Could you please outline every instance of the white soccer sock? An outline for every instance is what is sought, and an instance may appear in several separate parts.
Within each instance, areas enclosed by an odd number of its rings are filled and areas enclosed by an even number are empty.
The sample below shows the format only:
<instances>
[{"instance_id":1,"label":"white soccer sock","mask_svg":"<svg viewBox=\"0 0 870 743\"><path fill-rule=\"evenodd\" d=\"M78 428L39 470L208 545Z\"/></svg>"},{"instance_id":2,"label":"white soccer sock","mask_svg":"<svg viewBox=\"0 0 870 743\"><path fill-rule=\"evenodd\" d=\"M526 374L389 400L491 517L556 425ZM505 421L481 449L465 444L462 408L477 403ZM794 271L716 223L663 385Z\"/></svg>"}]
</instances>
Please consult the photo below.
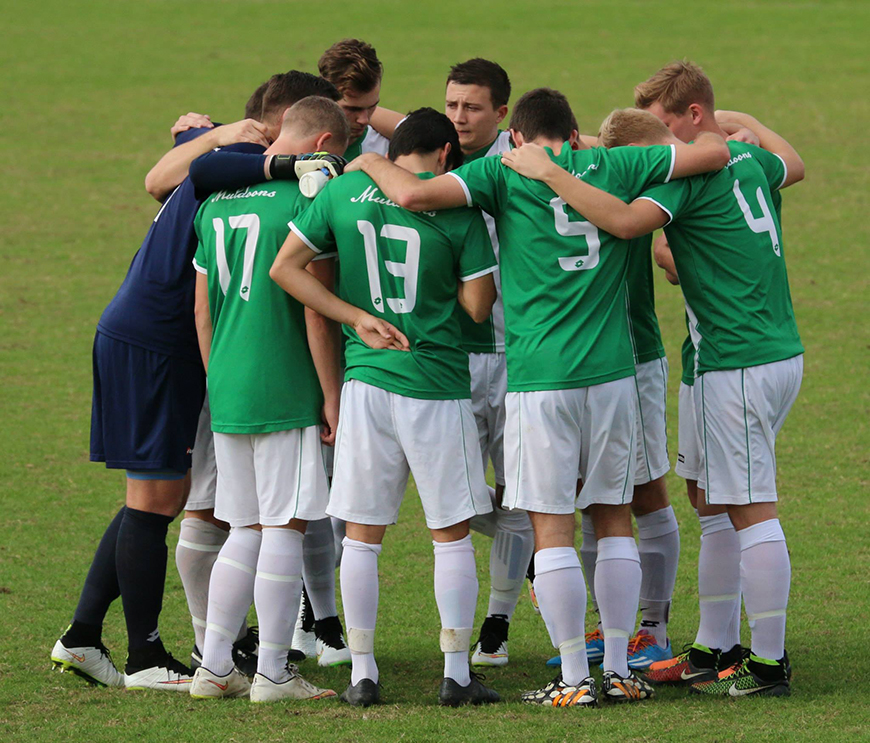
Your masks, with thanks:
<instances>
[{"instance_id":1,"label":"white soccer sock","mask_svg":"<svg viewBox=\"0 0 870 743\"><path fill-rule=\"evenodd\" d=\"M628 676L627 656L628 642L635 628L641 582L641 569L637 546L633 537L607 537L598 540L598 556L596 565L595 586L600 608L605 650L603 667L605 671L613 671L622 677Z\"/></svg>"},{"instance_id":2,"label":"white soccer sock","mask_svg":"<svg viewBox=\"0 0 870 743\"><path fill-rule=\"evenodd\" d=\"M277 683L282 683L290 677L287 668L287 655L291 645L295 618L298 612L302 588L303 534L293 529L270 527L262 529L262 539L254 587L254 598L259 624L259 646L257 672Z\"/></svg>"},{"instance_id":3,"label":"white soccer sock","mask_svg":"<svg viewBox=\"0 0 870 743\"><path fill-rule=\"evenodd\" d=\"M498 614L506 616L510 622L526 578L528 566L534 551L534 532L527 512L519 509L509 510L496 509L497 522L498 526L490 552L490 575L491 585L487 616Z\"/></svg>"},{"instance_id":4,"label":"white soccer sock","mask_svg":"<svg viewBox=\"0 0 870 743\"><path fill-rule=\"evenodd\" d=\"M654 512L636 517L638 532L638 546L642 575L640 592L641 626L653 635L658 645L664 648L667 644L667 626L670 605L676 580L680 549L679 529L672 505Z\"/></svg>"},{"instance_id":5,"label":"white soccer sock","mask_svg":"<svg viewBox=\"0 0 870 743\"><path fill-rule=\"evenodd\" d=\"M559 649L561 655L563 680L569 685L576 685L589 676L589 671L586 653L584 626L586 607L586 588L577 552L573 547L540 549L535 555L535 578L534 585L542 617L548 630L553 646Z\"/></svg>"},{"instance_id":6,"label":"white soccer sock","mask_svg":"<svg viewBox=\"0 0 870 743\"><path fill-rule=\"evenodd\" d=\"M177 568L185 593L193 625L196 646L201 653L204 645L210 576L214 565L222 546L226 542L229 532L209 522L195 518L185 518L181 521L179 538L175 555Z\"/></svg>"},{"instance_id":7,"label":"white soccer sock","mask_svg":"<svg viewBox=\"0 0 870 743\"><path fill-rule=\"evenodd\" d=\"M579 552L594 612L598 618L598 628L601 628L600 612L595 592L595 573L598 550L594 527L591 516L584 513L581 517L581 524L582 542Z\"/></svg>"},{"instance_id":8,"label":"white soccer sock","mask_svg":"<svg viewBox=\"0 0 870 743\"><path fill-rule=\"evenodd\" d=\"M478 592L478 583L471 535L452 542L433 542L434 556L434 592L441 620L441 648L445 655L444 677L455 680L460 686L467 686L470 682L468 656Z\"/></svg>"},{"instance_id":9,"label":"white soccer sock","mask_svg":"<svg viewBox=\"0 0 870 743\"><path fill-rule=\"evenodd\" d=\"M219 676L227 675L233 668L232 646L247 615L253 599L255 575L261 541L261 532L247 527L237 527L231 529L228 537L219 554L212 571L209 590L207 621L203 651L203 666Z\"/></svg>"},{"instance_id":10,"label":"white soccer sock","mask_svg":"<svg viewBox=\"0 0 870 743\"><path fill-rule=\"evenodd\" d=\"M745 606L752 634L751 647L753 655L770 660L780 660L784 655L786 617L791 575L790 560L784 534L778 519L771 519L753 525L737 532L741 550L740 570Z\"/></svg>"},{"instance_id":11,"label":"white soccer sock","mask_svg":"<svg viewBox=\"0 0 870 743\"><path fill-rule=\"evenodd\" d=\"M327 518L308 522L303 544L303 578L315 619L323 619L337 615L335 591L335 554L334 537L331 520L328 516Z\"/></svg>"},{"instance_id":12,"label":"white soccer sock","mask_svg":"<svg viewBox=\"0 0 870 743\"><path fill-rule=\"evenodd\" d=\"M376 625L379 593L378 572L378 559L382 545L365 543L345 537L342 542L343 548L340 573L341 589L347 635L348 646L351 651L352 663L351 684L355 685L365 677L377 683L379 675L373 652L374 637Z\"/></svg>"},{"instance_id":13,"label":"white soccer sock","mask_svg":"<svg viewBox=\"0 0 870 743\"><path fill-rule=\"evenodd\" d=\"M698 567L698 582L700 617L699 627L695 642L711 649L729 650L735 643L729 641L734 634L733 622L736 611L738 617L737 634L739 642L739 619L741 586L739 541L728 514L699 517L701 528L701 540Z\"/></svg>"}]
</instances>

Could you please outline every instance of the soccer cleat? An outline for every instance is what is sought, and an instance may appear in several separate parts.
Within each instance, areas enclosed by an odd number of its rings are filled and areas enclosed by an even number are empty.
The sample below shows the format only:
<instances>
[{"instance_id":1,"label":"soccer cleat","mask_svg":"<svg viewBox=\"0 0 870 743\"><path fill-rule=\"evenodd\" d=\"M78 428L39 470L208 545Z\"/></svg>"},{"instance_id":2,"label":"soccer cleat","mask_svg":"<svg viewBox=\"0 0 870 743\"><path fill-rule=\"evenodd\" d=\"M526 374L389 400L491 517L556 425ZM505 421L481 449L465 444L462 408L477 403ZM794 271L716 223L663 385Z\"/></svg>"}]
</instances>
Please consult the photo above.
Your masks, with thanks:
<instances>
[{"instance_id":1,"label":"soccer cleat","mask_svg":"<svg viewBox=\"0 0 870 743\"><path fill-rule=\"evenodd\" d=\"M586 646L587 660L590 665L599 664L603 662L604 656L604 637L602 632L598 627L594 631L586 633ZM557 667L561 666L561 656L555 656L547 661L546 665L552 667Z\"/></svg>"},{"instance_id":2,"label":"soccer cleat","mask_svg":"<svg viewBox=\"0 0 870 743\"><path fill-rule=\"evenodd\" d=\"M790 685L786 663L784 658L774 665L758 661L753 655L720 672L714 680L692 684L690 692L714 696L737 697L753 695L762 696L788 696L790 692Z\"/></svg>"},{"instance_id":3,"label":"soccer cleat","mask_svg":"<svg viewBox=\"0 0 870 743\"><path fill-rule=\"evenodd\" d=\"M368 707L380 703L380 684L367 678L363 678L355 685L349 684L346 690L340 695L340 700L353 706Z\"/></svg>"},{"instance_id":4,"label":"soccer cleat","mask_svg":"<svg viewBox=\"0 0 870 743\"><path fill-rule=\"evenodd\" d=\"M254 703L260 703L275 702L285 700L317 700L335 697L336 693L330 689L324 689L317 687L306 680L298 673L298 668L293 664L288 664L287 669L290 674L290 678L283 682L278 683L259 673L256 674L250 688L250 700Z\"/></svg>"},{"instance_id":5,"label":"soccer cleat","mask_svg":"<svg viewBox=\"0 0 870 743\"><path fill-rule=\"evenodd\" d=\"M471 659L471 666L502 666L507 665L509 660L508 651L508 642L509 622L506 615L502 614L487 616L482 626L478 640L474 647Z\"/></svg>"},{"instance_id":6,"label":"soccer cleat","mask_svg":"<svg viewBox=\"0 0 870 743\"><path fill-rule=\"evenodd\" d=\"M707 649L702 646L692 645L683 652L671 659L652 663L642 676L643 680L654 685L689 685L704 681L710 681L716 678L717 670L717 665L720 655L719 651Z\"/></svg>"},{"instance_id":7,"label":"soccer cleat","mask_svg":"<svg viewBox=\"0 0 870 743\"><path fill-rule=\"evenodd\" d=\"M525 703L559 707L575 706L582 707L598 707L598 695L595 681L591 676L586 678L577 685L569 685L564 682L560 673L549 683L539 690L523 692L521 700Z\"/></svg>"},{"instance_id":8,"label":"soccer cleat","mask_svg":"<svg viewBox=\"0 0 870 743\"><path fill-rule=\"evenodd\" d=\"M351 664L351 654L342 634L343 630L340 620L336 615L320 620L316 620L314 624L314 633L316 637L316 654L319 667L327 667Z\"/></svg>"},{"instance_id":9,"label":"soccer cleat","mask_svg":"<svg viewBox=\"0 0 870 743\"><path fill-rule=\"evenodd\" d=\"M670 642L664 647L658 645L655 638L645 630L641 630L629 641L628 650L628 665L630 669L642 671L648 669L653 663L671 659L673 655Z\"/></svg>"},{"instance_id":10,"label":"soccer cleat","mask_svg":"<svg viewBox=\"0 0 870 743\"><path fill-rule=\"evenodd\" d=\"M131 667L128 663L124 677L124 684L127 690L136 690L153 689L186 693L189 692L194 672L175 659L167 652L158 660L146 667L138 668Z\"/></svg>"},{"instance_id":11,"label":"soccer cleat","mask_svg":"<svg viewBox=\"0 0 870 743\"><path fill-rule=\"evenodd\" d=\"M200 666L195 672L189 688L190 694L193 699L210 699L248 697L250 693L251 683L247 676L235 666L226 676L219 676L204 667Z\"/></svg>"},{"instance_id":12,"label":"soccer cleat","mask_svg":"<svg viewBox=\"0 0 870 743\"><path fill-rule=\"evenodd\" d=\"M630 670L628 677L622 677L613 671L605 671L603 675L602 688L602 698L610 702L622 703L635 702L651 699L654 695L653 687Z\"/></svg>"},{"instance_id":13,"label":"soccer cleat","mask_svg":"<svg viewBox=\"0 0 870 743\"><path fill-rule=\"evenodd\" d=\"M314 625L315 621L312 607L307 599L307 593L303 590L302 597L293 636L291 643L292 648L291 653L295 650L302 653L305 659L315 657L317 652L316 647L316 636L314 630Z\"/></svg>"},{"instance_id":14,"label":"soccer cleat","mask_svg":"<svg viewBox=\"0 0 870 743\"><path fill-rule=\"evenodd\" d=\"M466 686L462 686L452 678L444 678L439 689L439 704L443 706L456 707L467 704L475 705L495 703L501 701L498 692L480 683L486 677L470 672L470 683Z\"/></svg>"},{"instance_id":15,"label":"soccer cleat","mask_svg":"<svg viewBox=\"0 0 870 743\"><path fill-rule=\"evenodd\" d=\"M50 658L53 666L63 672L71 672L93 685L119 687L124 686L124 675L119 672L112 661L110 653L106 647L101 643L97 646L81 647L66 647L60 638L53 647Z\"/></svg>"}]
</instances>

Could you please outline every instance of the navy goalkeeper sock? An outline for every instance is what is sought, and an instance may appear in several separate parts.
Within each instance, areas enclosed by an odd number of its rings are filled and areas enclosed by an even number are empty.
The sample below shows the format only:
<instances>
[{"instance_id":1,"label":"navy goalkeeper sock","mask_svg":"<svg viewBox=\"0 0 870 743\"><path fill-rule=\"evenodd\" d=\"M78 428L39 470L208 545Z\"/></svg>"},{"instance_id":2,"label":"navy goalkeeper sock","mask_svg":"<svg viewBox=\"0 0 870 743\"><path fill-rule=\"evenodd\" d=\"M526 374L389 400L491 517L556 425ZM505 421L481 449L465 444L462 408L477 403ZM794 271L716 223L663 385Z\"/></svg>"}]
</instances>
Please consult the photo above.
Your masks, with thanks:
<instances>
[{"instance_id":1,"label":"navy goalkeeper sock","mask_svg":"<svg viewBox=\"0 0 870 743\"><path fill-rule=\"evenodd\" d=\"M161 610L166 575L167 557L166 538L169 524L173 521L172 517L134 509L127 507L118 534L116 557L117 571L128 635L129 651L158 647L159 643L158 618Z\"/></svg>"}]
</instances>

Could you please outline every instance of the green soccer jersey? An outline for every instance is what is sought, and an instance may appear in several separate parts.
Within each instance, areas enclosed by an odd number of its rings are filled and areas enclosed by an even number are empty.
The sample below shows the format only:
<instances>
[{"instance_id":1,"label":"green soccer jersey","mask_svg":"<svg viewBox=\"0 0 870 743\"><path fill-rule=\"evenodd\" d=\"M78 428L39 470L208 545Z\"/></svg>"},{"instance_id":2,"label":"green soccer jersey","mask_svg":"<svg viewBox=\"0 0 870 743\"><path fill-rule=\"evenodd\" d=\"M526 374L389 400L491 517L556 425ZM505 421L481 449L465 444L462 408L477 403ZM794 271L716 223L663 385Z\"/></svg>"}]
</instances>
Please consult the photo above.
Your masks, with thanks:
<instances>
[{"instance_id":1,"label":"green soccer jersey","mask_svg":"<svg viewBox=\"0 0 870 743\"><path fill-rule=\"evenodd\" d=\"M653 201L669 215L669 223L665 228L686 301L694 356L694 377L707 371L743 368L787 359L803 353L793 311L786 270L780 224L776 215L778 202L774 195L787 178L783 159L751 144L728 142L732 156L725 168L718 173L700 176L649 189L642 197Z\"/></svg>"},{"instance_id":2,"label":"green soccer jersey","mask_svg":"<svg viewBox=\"0 0 870 743\"><path fill-rule=\"evenodd\" d=\"M629 307L629 327L635 363L639 364L662 358L665 354L655 309L655 302L652 260L652 233L630 241L627 275L627 299Z\"/></svg>"},{"instance_id":3,"label":"green soccer jersey","mask_svg":"<svg viewBox=\"0 0 870 743\"><path fill-rule=\"evenodd\" d=\"M497 295L490 317L482 323L475 323L463 310L459 312L460 325L462 329L463 347L468 353L504 353L504 311L501 290L500 272L496 270L493 276L496 285ZM468 163L482 157L499 156L511 148L509 132L500 131L493 142L474 153L464 156L464 162ZM495 221L492 216L484 212L483 214L488 230L497 260L499 253L499 243Z\"/></svg>"},{"instance_id":4,"label":"green soccer jersey","mask_svg":"<svg viewBox=\"0 0 870 743\"><path fill-rule=\"evenodd\" d=\"M267 433L319 424L322 393L307 343L303 306L280 288L269 276L271 266L289 231L289 223L312 202L300 195L297 182L274 181L233 192L219 191L202 204L194 223L199 242L194 261L196 270L208 275L209 303L214 329L208 368L209 401L214 432L237 434Z\"/></svg>"},{"instance_id":5,"label":"green soccer jersey","mask_svg":"<svg viewBox=\"0 0 870 743\"><path fill-rule=\"evenodd\" d=\"M681 382L689 386L693 386L694 382L694 348L692 341L688 313L685 317L686 330L688 331L681 348L682 373Z\"/></svg>"},{"instance_id":6,"label":"green soccer jersey","mask_svg":"<svg viewBox=\"0 0 870 743\"><path fill-rule=\"evenodd\" d=\"M509 391L551 390L590 386L634 375L634 360L627 319L626 282L629 244L595 228L541 182L526 179L500 163L500 158L483 158L467 164L451 173L462 184L469 206L475 205L494 216L500 239L500 263L505 316L505 335ZM664 146L653 148L623 147L610 150L599 148L572 151L567 143L553 160L576 176L628 202L652 184L667 182L673 169L674 147Z\"/></svg>"},{"instance_id":7,"label":"green soccer jersey","mask_svg":"<svg viewBox=\"0 0 870 743\"><path fill-rule=\"evenodd\" d=\"M481 212L462 209L417 213L404 210L384 196L373 181L362 172L353 172L330 181L303 215L292 222L291 229L315 252L337 250L341 267L340 298L394 325L409 338L411 352L370 349L349 326L344 328L346 339L346 380L355 379L407 397L426 399L465 399L470 397L470 380L467 354L463 351L457 309L457 280L469 280L494 272L496 261ZM420 178L431 178L433 174L420 174Z\"/></svg>"},{"instance_id":8,"label":"green soccer jersey","mask_svg":"<svg viewBox=\"0 0 870 743\"><path fill-rule=\"evenodd\" d=\"M390 139L380 134L373 127L368 126L365 132L357 138L350 142L345 152L344 157L349 161L357 157L362 154L372 152L386 156L389 148Z\"/></svg>"}]
</instances>

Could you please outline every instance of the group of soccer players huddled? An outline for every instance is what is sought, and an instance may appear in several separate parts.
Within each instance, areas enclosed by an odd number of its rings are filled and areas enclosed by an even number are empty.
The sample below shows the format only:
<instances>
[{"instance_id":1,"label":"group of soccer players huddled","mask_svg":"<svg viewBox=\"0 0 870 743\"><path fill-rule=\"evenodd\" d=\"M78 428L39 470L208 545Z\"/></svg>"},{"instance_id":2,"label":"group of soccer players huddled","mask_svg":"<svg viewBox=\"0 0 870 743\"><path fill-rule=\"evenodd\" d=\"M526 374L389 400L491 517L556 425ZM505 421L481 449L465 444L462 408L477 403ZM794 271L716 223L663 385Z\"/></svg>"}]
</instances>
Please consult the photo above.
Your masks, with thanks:
<instances>
[{"instance_id":1,"label":"group of soccer players huddled","mask_svg":"<svg viewBox=\"0 0 870 743\"><path fill-rule=\"evenodd\" d=\"M531 90L517 99L504 129L512 87L501 65L478 57L453 66L447 78L444 114L425 107L404 115L379 107L383 69L372 46L347 38L322 54L318 76L297 71L274 75L254 91L240 122L220 126L201 114L183 115L172 129L175 145L148 174L145 188L162 204L118 292L100 318L94 343L91 459L126 471L126 500L99 542L71 624L50 653L53 664L99 685L181 691L199 699L245 697L256 703L336 697L302 677L296 663L315 656L320 666L351 664L351 678L340 700L364 708L382 699L375 645L379 595L378 560L387 526L396 523L410 473L414 477L434 549L434 588L445 668L438 701L449 706L500 701L472 667L507 665L510 624L525 581L555 649L556 678L521 696L525 703L564 707L650 700L659 684L685 685L700 695L788 695L791 671L784 645L791 562L777 514L775 439L801 387L802 353L784 263L779 191L803 178L803 162L788 142L747 114L715 109L711 80L692 62L672 62L634 89L636 108L613 110L594 137L581 135L567 97L550 87ZM667 490L666 396L668 368L653 301L653 262L684 292L687 335L682 351L677 465L702 526L698 576L700 622L694 643L675 655L666 629L681 545ZM196 636L189 667L166 652L157 629L166 573L168 525L184 510L176 557ZM492 536L489 606L473 647L478 582L470 529ZM129 641L125 672L118 671L100 636L108 606L121 596ZM751 628L751 648L740 645L741 600ZM586 632L587 584L599 625ZM339 568L344 627L336 607L335 566ZM582 546L575 549L576 511L581 511ZM245 624L253 603L259 627ZM542 632L538 621L518 632Z\"/></svg>"}]
</instances>

